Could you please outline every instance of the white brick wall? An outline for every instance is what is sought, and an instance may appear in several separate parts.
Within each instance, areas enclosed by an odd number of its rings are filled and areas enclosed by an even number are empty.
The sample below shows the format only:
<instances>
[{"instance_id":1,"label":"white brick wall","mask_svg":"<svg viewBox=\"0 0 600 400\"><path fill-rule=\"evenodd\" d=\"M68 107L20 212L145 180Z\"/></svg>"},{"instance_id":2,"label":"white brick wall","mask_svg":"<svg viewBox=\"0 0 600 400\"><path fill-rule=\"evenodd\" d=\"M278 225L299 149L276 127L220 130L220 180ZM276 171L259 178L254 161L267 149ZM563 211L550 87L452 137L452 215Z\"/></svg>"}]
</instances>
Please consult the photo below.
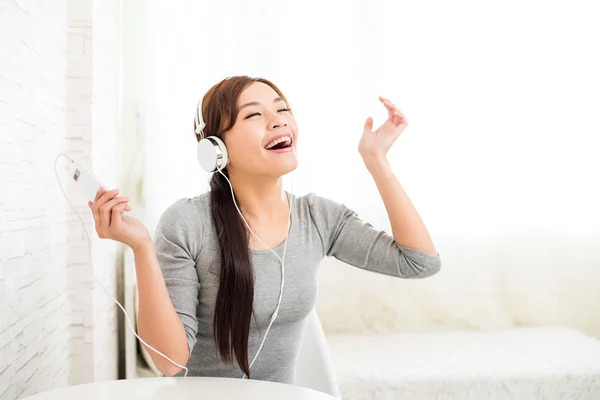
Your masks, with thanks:
<instances>
[{"instance_id":1,"label":"white brick wall","mask_svg":"<svg viewBox=\"0 0 600 400\"><path fill-rule=\"evenodd\" d=\"M122 318L111 299L100 289L94 290L93 273L116 296L119 247L110 241L93 240L94 268L89 264L87 244L78 218L66 202L55 180L54 163L57 153L64 152L88 157L92 166L107 183L120 184L119 69L119 29L120 1L64 0L46 0L32 1L0 0L0 400L12 400L64 385L117 378L117 318ZM93 239L95 234L87 206L80 202L77 206Z\"/></svg>"},{"instance_id":2,"label":"white brick wall","mask_svg":"<svg viewBox=\"0 0 600 400\"><path fill-rule=\"evenodd\" d=\"M56 1L51 9L44 9L44 4L28 2L22 4L14 1L0 0L0 252L0 399L13 399L34 393L40 388L48 389L66 385L68 369L68 318L62 310L66 307L66 272L64 266L68 259L67 229L62 196L55 188L53 167L55 154L68 148L64 130L66 106L65 91L66 1Z\"/></svg>"}]
</instances>

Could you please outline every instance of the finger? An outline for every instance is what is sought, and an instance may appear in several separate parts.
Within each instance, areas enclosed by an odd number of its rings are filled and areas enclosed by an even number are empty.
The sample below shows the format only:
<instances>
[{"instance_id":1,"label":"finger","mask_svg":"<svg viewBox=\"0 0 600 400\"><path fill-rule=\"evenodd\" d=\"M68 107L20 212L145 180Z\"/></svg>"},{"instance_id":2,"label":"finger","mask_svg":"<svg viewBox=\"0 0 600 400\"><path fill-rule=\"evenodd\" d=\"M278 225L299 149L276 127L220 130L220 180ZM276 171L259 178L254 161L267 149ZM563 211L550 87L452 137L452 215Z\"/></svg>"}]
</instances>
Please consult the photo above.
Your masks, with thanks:
<instances>
[{"instance_id":1,"label":"finger","mask_svg":"<svg viewBox=\"0 0 600 400\"><path fill-rule=\"evenodd\" d=\"M390 101L386 100L384 103L384 104L388 110L397 111L399 111L398 107Z\"/></svg>"},{"instance_id":2,"label":"finger","mask_svg":"<svg viewBox=\"0 0 600 400\"><path fill-rule=\"evenodd\" d=\"M396 126L404 126L404 127L408 126L408 121L407 121L405 116L401 114L400 115L396 114L395 119L396 117Z\"/></svg>"},{"instance_id":3,"label":"finger","mask_svg":"<svg viewBox=\"0 0 600 400\"><path fill-rule=\"evenodd\" d=\"M394 121L393 119L394 124L399 125L404 121L404 118L402 114L398 112L395 112L394 115Z\"/></svg>"},{"instance_id":4,"label":"finger","mask_svg":"<svg viewBox=\"0 0 600 400\"><path fill-rule=\"evenodd\" d=\"M400 111L398 111L397 114L400 118L402 123L406 125L408 125L408 123L407 119L404 114Z\"/></svg>"},{"instance_id":5,"label":"finger","mask_svg":"<svg viewBox=\"0 0 600 400\"><path fill-rule=\"evenodd\" d=\"M373 123L373 119L370 117L368 117L365 123L364 127L364 131L365 133L369 133L372 131Z\"/></svg>"},{"instance_id":6,"label":"finger","mask_svg":"<svg viewBox=\"0 0 600 400\"><path fill-rule=\"evenodd\" d=\"M383 104L386 108L388 112L388 119L393 121L394 113L397 110L395 106L388 101L386 99L383 103Z\"/></svg>"},{"instance_id":7,"label":"finger","mask_svg":"<svg viewBox=\"0 0 600 400\"><path fill-rule=\"evenodd\" d=\"M111 200L117 196L119 192L118 188L108 191L104 191L104 193L100 196L96 202L97 204L98 202L98 207L100 207L107 202Z\"/></svg>"},{"instance_id":8,"label":"finger","mask_svg":"<svg viewBox=\"0 0 600 400\"><path fill-rule=\"evenodd\" d=\"M95 225L97 229L100 225L100 221L99 210L96 204L90 201L89 200L88 205L91 210Z\"/></svg>"},{"instance_id":9,"label":"finger","mask_svg":"<svg viewBox=\"0 0 600 400\"><path fill-rule=\"evenodd\" d=\"M129 199L125 197L116 197L106 203L100 207L100 225L103 229L110 226L111 209L115 206L123 202L128 203Z\"/></svg>"},{"instance_id":10,"label":"finger","mask_svg":"<svg viewBox=\"0 0 600 400\"><path fill-rule=\"evenodd\" d=\"M388 103L394 108L388 108L388 112L390 112L393 114L393 118L395 119L398 118L406 120L405 116L404 115L401 111L401 110L391 103Z\"/></svg>"},{"instance_id":11,"label":"finger","mask_svg":"<svg viewBox=\"0 0 600 400\"><path fill-rule=\"evenodd\" d=\"M90 208L92 209L92 212L94 212L94 205L105 191L105 189L101 186L96 192L94 200L90 202L91 204Z\"/></svg>"},{"instance_id":12,"label":"finger","mask_svg":"<svg viewBox=\"0 0 600 400\"><path fill-rule=\"evenodd\" d=\"M390 100L379 95L379 99L383 104L386 108L388 112L388 120L392 122L394 122L394 113L399 110Z\"/></svg>"},{"instance_id":13,"label":"finger","mask_svg":"<svg viewBox=\"0 0 600 400\"><path fill-rule=\"evenodd\" d=\"M388 119L391 121L395 120L394 119L394 109L392 108L388 108L390 107L386 106L388 111Z\"/></svg>"},{"instance_id":14,"label":"finger","mask_svg":"<svg viewBox=\"0 0 600 400\"><path fill-rule=\"evenodd\" d=\"M394 107L396 107L394 103L389 99L387 98L383 98L383 100L382 101L386 103L388 103Z\"/></svg>"},{"instance_id":15,"label":"finger","mask_svg":"<svg viewBox=\"0 0 600 400\"><path fill-rule=\"evenodd\" d=\"M96 198L92 205L92 211L96 225L99 226L101 225L101 221L100 208L108 201L115 197L118 192L118 189L114 189L110 191L106 191L104 188L100 187L96 194Z\"/></svg>"},{"instance_id":16,"label":"finger","mask_svg":"<svg viewBox=\"0 0 600 400\"><path fill-rule=\"evenodd\" d=\"M121 224L122 220L122 214L123 212L128 206L126 202L123 202L113 207L112 208L111 213L111 217L110 226L117 226Z\"/></svg>"},{"instance_id":17,"label":"finger","mask_svg":"<svg viewBox=\"0 0 600 400\"><path fill-rule=\"evenodd\" d=\"M107 191L102 187L100 187L96 193L96 194L95 198L93 202L99 201L98 200L101 196L101 195L105 193Z\"/></svg>"},{"instance_id":18,"label":"finger","mask_svg":"<svg viewBox=\"0 0 600 400\"><path fill-rule=\"evenodd\" d=\"M96 218L94 214L93 205L92 201L88 201L88 203L87 204L90 209L90 210L92 214L93 220L94 218L94 223L97 224Z\"/></svg>"},{"instance_id":19,"label":"finger","mask_svg":"<svg viewBox=\"0 0 600 400\"><path fill-rule=\"evenodd\" d=\"M392 102L388 99L384 97L380 96L379 95L379 99L387 108L387 104L394 106Z\"/></svg>"},{"instance_id":20,"label":"finger","mask_svg":"<svg viewBox=\"0 0 600 400\"><path fill-rule=\"evenodd\" d=\"M111 201L115 199L120 189L112 189L112 190L104 192L97 201L95 206L98 210L98 214L101 226L105 224L106 215L107 211L102 211L104 206Z\"/></svg>"},{"instance_id":21,"label":"finger","mask_svg":"<svg viewBox=\"0 0 600 400\"><path fill-rule=\"evenodd\" d=\"M97 200L93 205L93 210L95 217L96 222L98 226L102 226L104 219L101 210L104 205L108 202L115 198L118 193L118 189L114 189L109 191L104 191L104 188L99 191L102 193Z\"/></svg>"}]
</instances>

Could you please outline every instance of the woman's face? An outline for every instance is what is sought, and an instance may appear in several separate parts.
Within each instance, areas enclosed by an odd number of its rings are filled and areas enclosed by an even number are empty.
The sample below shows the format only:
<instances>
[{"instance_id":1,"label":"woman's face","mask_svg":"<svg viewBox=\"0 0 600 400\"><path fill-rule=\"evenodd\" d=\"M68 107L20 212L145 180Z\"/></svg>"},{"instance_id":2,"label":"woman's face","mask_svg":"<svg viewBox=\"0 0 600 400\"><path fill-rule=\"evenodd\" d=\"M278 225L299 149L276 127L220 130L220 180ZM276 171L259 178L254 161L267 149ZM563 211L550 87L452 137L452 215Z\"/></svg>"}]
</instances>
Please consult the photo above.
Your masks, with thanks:
<instances>
[{"instance_id":1,"label":"woman's face","mask_svg":"<svg viewBox=\"0 0 600 400\"><path fill-rule=\"evenodd\" d=\"M225 132L223 138L228 150L229 162L227 167L230 173L237 173L275 177L283 176L297 168L298 162L296 155L296 149L298 130L294 116L288 109L288 105L279 96L276 91L266 84L259 82L254 82L242 92L238 100L238 115L234 125L229 131Z\"/></svg>"}]
</instances>

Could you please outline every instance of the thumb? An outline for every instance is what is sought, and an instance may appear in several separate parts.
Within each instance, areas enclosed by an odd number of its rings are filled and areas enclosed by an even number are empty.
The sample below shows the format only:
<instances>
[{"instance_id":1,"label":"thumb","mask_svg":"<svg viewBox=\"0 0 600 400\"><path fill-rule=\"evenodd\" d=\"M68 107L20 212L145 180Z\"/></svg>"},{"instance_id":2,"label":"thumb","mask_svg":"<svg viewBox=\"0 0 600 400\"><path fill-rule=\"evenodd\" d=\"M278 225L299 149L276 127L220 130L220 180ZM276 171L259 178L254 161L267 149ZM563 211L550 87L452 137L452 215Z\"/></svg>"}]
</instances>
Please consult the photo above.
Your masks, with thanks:
<instances>
[{"instance_id":1,"label":"thumb","mask_svg":"<svg viewBox=\"0 0 600 400\"><path fill-rule=\"evenodd\" d=\"M373 119L370 117L368 117L365 123L364 127L364 131L365 133L369 133L372 131L373 125Z\"/></svg>"}]
</instances>

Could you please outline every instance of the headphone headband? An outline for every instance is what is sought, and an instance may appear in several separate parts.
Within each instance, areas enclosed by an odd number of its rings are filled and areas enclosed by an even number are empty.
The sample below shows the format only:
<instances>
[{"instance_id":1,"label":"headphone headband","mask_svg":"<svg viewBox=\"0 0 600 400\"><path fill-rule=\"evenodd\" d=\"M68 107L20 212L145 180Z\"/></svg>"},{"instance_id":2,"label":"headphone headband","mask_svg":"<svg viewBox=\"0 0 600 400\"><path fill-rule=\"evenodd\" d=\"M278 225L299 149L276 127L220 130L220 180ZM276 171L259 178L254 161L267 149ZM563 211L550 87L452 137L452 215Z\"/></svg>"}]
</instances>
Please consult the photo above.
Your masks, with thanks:
<instances>
[{"instance_id":1,"label":"headphone headband","mask_svg":"<svg viewBox=\"0 0 600 400\"><path fill-rule=\"evenodd\" d=\"M196 108L195 119L196 124L195 131L196 134L199 135L201 140L205 138L204 133L204 129L206 125L202 118L201 111L200 109L202 100L199 100Z\"/></svg>"}]
</instances>

